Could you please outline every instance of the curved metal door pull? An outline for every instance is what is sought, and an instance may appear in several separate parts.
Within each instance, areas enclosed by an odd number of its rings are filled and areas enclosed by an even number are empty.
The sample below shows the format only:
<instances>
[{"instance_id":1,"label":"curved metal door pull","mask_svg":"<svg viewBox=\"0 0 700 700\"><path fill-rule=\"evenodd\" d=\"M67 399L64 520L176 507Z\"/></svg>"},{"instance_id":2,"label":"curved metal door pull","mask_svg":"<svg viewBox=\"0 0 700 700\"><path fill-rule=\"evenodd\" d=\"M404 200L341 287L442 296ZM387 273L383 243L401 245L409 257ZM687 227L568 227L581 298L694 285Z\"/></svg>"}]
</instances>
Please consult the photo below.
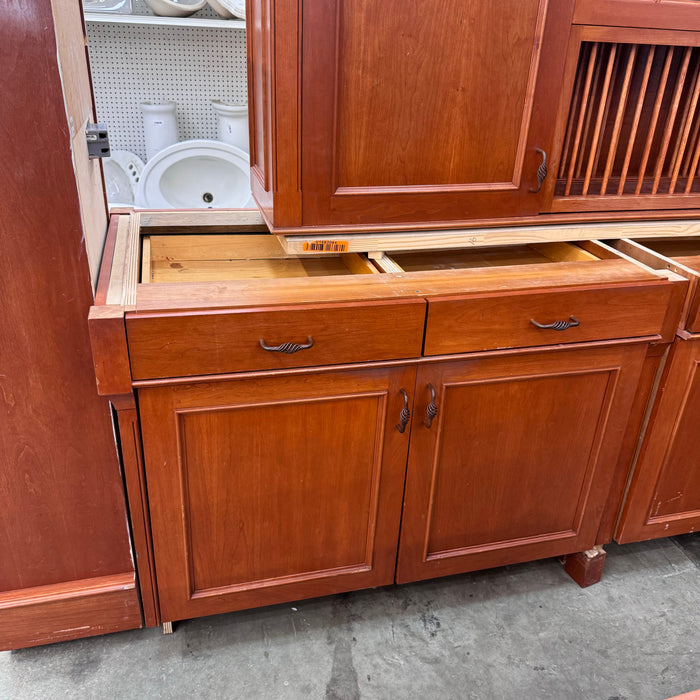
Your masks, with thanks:
<instances>
[{"instance_id":1,"label":"curved metal door pull","mask_svg":"<svg viewBox=\"0 0 700 700\"><path fill-rule=\"evenodd\" d=\"M537 171L537 178L538 184L537 188L530 188L530 193L539 193L539 192L548 172L547 163L547 155L544 150L539 148L535 148L535 151L542 156L542 161Z\"/></svg>"},{"instance_id":2,"label":"curved metal door pull","mask_svg":"<svg viewBox=\"0 0 700 700\"><path fill-rule=\"evenodd\" d=\"M289 342L274 346L270 346L266 345L264 340L260 338L259 343L263 350L274 352L280 352L290 354L313 347L314 343L312 336L307 336L307 344L300 344Z\"/></svg>"},{"instance_id":3,"label":"curved metal door pull","mask_svg":"<svg viewBox=\"0 0 700 700\"><path fill-rule=\"evenodd\" d=\"M571 327L575 327L580 325L580 321L571 315L569 320L559 320L549 324L541 324L533 319L529 320L532 324L541 329L552 329L558 331L563 331Z\"/></svg>"},{"instance_id":4,"label":"curved metal door pull","mask_svg":"<svg viewBox=\"0 0 700 700\"><path fill-rule=\"evenodd\" d=\"M400 391L403 396L404 400L404 406L400 414L400 420L396 427L399 432L403 434L410 419L410 411L408 407L409 401L407 392L402 388Z\"/></svg>"},{"instance_id":5,"label":"curved metal door pull","mask_svg":"<svg viewBox=\"0 0 700 700\"><path fill-rule=\"evenodd\" d=\"M430 382L427 386L431 394L431 400L426 409L426 415L423 422L426 428L430 428L432 424L433 420L437 415L438 411L438 407L435 401L435 390L432 384Z\"/></svg>"}]
</instances>

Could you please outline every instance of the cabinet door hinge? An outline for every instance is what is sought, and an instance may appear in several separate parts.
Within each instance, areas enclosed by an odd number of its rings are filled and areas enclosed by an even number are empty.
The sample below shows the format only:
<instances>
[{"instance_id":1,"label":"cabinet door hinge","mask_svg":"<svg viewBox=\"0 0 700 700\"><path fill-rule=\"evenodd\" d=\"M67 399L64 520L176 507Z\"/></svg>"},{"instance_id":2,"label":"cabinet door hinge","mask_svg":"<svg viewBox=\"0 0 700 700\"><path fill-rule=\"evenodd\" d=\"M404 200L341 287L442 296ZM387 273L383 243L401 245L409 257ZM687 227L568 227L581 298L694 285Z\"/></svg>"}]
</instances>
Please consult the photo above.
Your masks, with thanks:
<instances>
[{"instance_id":1,"label":"cabinet door hinge","mask_svg":"<svg viewBox=\"0 0 700 700\"><path fill-rule=\"evenodd\" d=\"M106 125L102 124L94 124L88 123L85 131L88 149L88 155L90 159L99 158L105 158L110 156L110 148L108 131Z\"/></svg>"}]
</instances>

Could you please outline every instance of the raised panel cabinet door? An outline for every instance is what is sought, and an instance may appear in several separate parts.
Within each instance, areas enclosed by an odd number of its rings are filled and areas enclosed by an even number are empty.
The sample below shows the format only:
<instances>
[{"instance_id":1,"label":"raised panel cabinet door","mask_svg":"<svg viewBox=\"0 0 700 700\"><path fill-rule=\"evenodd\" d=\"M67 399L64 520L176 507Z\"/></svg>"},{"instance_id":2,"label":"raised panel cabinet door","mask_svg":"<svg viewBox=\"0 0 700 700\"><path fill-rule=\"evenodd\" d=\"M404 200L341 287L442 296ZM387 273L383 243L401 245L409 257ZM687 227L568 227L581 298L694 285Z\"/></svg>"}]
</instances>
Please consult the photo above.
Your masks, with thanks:
<instances>
[{"instance_id":1,"label":"raised panel cabinet door","mask_svg":"<svg viewBox=\"0 0 700 700\"><path fill-rule=\"evenodd\" d=\"M675 535L700 530L700 340L687 341L675 339L649 423L615 539L621 543Z\"/></svg>"},{"instance_id":2,"label":"raised panel cabinet door","mask_svg":"<svg viewBox=\"0 0 700 700\"><path fill-rule=\"evenodd\" d=\"M538 148L552 157L551 143L573 7L573 0L443 0L434 4L408 0L312 0L303 3L302 94L302 213L303 225L330 224L348 225L453 220L535 213L542 209L542 197L529 190L537 188L537 172L543 157Z\"/></svg>"},{"instance_id":3,"label":"raised panel cabinet door","mask_svg":"<svg viewBox=\"0 0 700 700\"><path fill-rule=\"evenodd\" d=\"M397 575L397 583L464 572L584 550L596 545L596 535L614 472L624 430L645 353L645 344L497 356L424 367L418 371ZM434 408L430 409L431 385L435 393Z\"/></svg>"},{"instance_id":4,"label":"raised panel cabinet door","mask_svg":"<svg viewBox=\"0 0 700 700\"><path fill-rule=\"evenodd\" d=\"M278 375L148 388L139 394L157 581L162 619L168 621L393 583L409 433L397 430L403 406L412 399L416 369L408 367L328 372L291 372Z\"/></svg>"}]
</instances>

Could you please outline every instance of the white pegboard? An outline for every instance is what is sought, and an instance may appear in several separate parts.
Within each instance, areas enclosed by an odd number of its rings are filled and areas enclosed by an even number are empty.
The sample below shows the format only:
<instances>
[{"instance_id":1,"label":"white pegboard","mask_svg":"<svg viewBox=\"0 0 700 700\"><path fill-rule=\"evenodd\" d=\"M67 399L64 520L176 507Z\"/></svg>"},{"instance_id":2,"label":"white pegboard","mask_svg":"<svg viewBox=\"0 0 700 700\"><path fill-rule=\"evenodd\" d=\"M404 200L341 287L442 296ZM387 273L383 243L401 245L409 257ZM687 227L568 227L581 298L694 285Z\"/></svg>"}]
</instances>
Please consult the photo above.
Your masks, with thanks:
<instances>
[{"instance_id":1,"label":"white pegboard","mask_svg":"<svg viewBox=\"0 0 700 700\"><path fill-rule=\"evenodd\" d=\"M132 151L145 161L146 157L142 114L138 104L145 101L157 102L171 100L177 103L177 116L180 140L216 138L216 119L210 104L211 99L245 104L247 97L245 30L233 28L168 27L153 25L87 24L87 32L92 78L98 120L109 126L111 149ZM141 0L133 0L134 14L151 14ZM216 14L208 6L194 16L211 17Z\"/></svg>"}]
</instances>

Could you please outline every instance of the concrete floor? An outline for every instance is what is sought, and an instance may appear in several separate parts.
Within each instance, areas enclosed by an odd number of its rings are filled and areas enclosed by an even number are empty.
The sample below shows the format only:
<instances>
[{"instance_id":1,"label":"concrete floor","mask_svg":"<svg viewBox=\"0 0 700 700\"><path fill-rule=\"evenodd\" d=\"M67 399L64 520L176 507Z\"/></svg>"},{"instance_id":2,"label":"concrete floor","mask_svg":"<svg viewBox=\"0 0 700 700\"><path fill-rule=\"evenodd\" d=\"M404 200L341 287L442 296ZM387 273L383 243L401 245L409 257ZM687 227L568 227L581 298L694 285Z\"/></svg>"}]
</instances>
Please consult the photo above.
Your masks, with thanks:
<instances>
[{"instance_id":1,"label":"concrete floor","mask_svg":"<svg viewBox=\"0 0 700 700\"><path fill-rule=\"evenodd\" d=\"M584 590L572 583L556 560L546 560L421 583L360 592L177 623L174 635L163 636L159 629L140 630L0 654L0 699L61 698L99 699L133 698L364 699L595 700L659 700L700 688L700 534L609 548L603 582Z\"/></svg>"}]
</instances>

